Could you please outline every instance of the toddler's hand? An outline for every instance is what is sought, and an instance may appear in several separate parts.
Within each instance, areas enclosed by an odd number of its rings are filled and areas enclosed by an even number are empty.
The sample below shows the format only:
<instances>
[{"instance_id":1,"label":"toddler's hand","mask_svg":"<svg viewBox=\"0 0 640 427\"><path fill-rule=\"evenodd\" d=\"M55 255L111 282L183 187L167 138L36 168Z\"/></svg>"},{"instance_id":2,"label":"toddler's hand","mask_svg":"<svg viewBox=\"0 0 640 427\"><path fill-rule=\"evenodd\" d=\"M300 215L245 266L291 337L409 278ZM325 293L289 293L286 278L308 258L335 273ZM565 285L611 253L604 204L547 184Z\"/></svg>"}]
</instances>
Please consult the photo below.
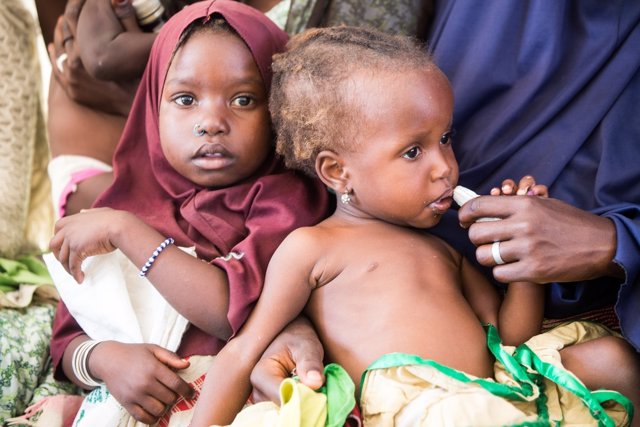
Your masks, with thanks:
<instances>
[{"instance_id":1,"label":"toddler's hand","mask_svg":"<svg viewBox=\"0 0 640 427\"><path fill-rule=\"evenodd\" d=\"M526 175L520 179L517 185L513 179L505 179L502 183L501 187L495 187L491 189L490 194L495 196L498 195L530 195L548 198L549 195L547 186L542 184L536 184L535 180L531 175Z\"/></svg>"}]
</instances>

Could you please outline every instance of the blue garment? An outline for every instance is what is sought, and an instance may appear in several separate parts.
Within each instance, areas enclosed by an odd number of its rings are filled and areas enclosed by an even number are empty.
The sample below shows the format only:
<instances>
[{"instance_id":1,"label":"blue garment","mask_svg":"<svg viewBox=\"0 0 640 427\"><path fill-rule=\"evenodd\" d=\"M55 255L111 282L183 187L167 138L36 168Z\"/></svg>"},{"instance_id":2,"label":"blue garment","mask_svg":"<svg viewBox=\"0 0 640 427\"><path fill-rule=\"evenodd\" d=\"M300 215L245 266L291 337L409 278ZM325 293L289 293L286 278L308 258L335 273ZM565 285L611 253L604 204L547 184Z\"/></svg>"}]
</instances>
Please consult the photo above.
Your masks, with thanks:
<instances>
[{"instance_id":1,"label":"blue garment","mask_svg":"<svg viewBox=\"0 0 640 427\"><path fill-rule=\"evenodd\" d=\"M617 235L616 261L626 270L625 283L609 278L569 284L552 284L547 295L546 316L562 318L615 302L623 333L640 350L640 2L636 0L510 1L445 0L436 2L434 20L427 39L437 62L451 80L455 95L454 125L458 132L453 146L460 165L460 183L484 195L506 178L516 179L531 173L538 182L547 185L552 196L585 210L610 218L615 224ZM457 212L451 211L433 231L475 261L475 249L458 223Z\"/></svg>"}]
</instances>

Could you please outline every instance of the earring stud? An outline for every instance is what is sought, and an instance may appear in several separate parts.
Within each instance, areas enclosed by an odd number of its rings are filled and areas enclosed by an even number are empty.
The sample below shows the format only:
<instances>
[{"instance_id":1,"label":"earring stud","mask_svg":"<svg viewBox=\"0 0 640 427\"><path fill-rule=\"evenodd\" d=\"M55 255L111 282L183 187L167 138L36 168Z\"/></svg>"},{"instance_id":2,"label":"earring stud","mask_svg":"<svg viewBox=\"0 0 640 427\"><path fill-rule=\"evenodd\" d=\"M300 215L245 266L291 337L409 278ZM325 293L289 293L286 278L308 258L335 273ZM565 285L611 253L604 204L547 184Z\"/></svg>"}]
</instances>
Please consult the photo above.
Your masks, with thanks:
<instances>
[{"instance_id":1,"label":"earring stud","mask_svg":"<svg viewBox=\"0 0 640 427\"><path fill-rule=\"evenodd\" d=\"M194 136L199 137L203 136L206 132L207 134L206 130L199 124L197 122L194 126L192 131Z\"/></svg>"},{"instance_id":2,"label":"earring stud","mask_svg":"<svg viewBox=\"0 0 640 427\"><path fill-rule=\"evenodd\" d=\"M341 194L341 199L340 197L341 203L346 204L344 205L351 203L350 190L345 190L343 194Z\"/></svg>"}]
</instances>

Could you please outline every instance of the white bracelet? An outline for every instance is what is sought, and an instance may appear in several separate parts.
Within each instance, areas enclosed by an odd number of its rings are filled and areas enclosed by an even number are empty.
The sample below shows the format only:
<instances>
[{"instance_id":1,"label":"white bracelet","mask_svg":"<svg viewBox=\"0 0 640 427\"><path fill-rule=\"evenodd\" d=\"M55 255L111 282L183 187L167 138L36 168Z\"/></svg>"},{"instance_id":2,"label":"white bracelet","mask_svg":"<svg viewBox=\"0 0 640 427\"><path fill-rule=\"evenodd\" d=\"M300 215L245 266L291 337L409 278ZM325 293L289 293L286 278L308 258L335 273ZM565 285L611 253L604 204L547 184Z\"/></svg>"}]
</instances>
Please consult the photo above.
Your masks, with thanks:
<instances>
[{"instance_id":1,"label":"white bracelet","mask_svg":"<svg viewBox=\"0 0 640 427\"><path fill-rule=\"evenodd\" d=\"M98 382L90 375L87 364L89 355L96 345L100 344L102 341L92 340L88 340L81 343L74 351L72 358L72 368L73 372L79 381L90 387L99 387L102 383Z\"/></svg>"},{"instance_id":2,"label":"white bracelet","mask_svg":"<svg viewBox=\"0 0 640 427\"><path fill-rule=\"evenodd\" d=\"M151 267L160 253L169 245L174 243L174 238L169 237L160 244L153 253L152 255L141 269L139 273L140 277L145 277L147 272Z\"/></svg>"}]
</instances>

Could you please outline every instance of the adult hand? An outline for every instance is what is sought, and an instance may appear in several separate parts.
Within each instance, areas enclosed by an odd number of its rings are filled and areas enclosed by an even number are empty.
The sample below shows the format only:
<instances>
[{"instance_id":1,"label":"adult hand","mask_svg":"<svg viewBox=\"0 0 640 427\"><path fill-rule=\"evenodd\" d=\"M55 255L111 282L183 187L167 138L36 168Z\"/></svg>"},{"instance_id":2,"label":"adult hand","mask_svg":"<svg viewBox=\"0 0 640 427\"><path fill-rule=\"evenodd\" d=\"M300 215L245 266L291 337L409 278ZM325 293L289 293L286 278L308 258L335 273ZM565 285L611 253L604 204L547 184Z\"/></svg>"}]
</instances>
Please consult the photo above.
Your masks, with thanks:
<instances>
[{"instance_id":1,"label":"adult hand","mask_svg":"<svg viewBox=\"0 0 640 427\"><path fill-rule=\"evenodd\" d=\"M119 230L127 229L128 225L123 224L128 220L133 220L143 225L136 217L124 211L118 211L106 207L86 210L80 213L62 218L56 222L53 236L50 242L50 248L55 256L65 269L79 283L83 282L84 274L81 269L82 261L91 256L108 253L116 249L111 240L112 236Z\"/></svg>"},{"instance_id":2,"label":"adult hand","mask_svg":"<svg viewBox=\"0 0 640 427\"><path fill-rule=\"evenodd\" d=\"M113 341L106 341L101 343L91 352L89 360L89 370L93 375L105 382L110 392L132 417L145 424L154 424L165 413L168 408L172 407L180 396L191 399L194 392L189 385L175 371L188 368L189 362L179 357L174 353L153 344L126 344Z\"/></svg>"},{"instance_id":3,"label":"adult hand","mask_svg":"<svg viewBox=\"0 0 640 427\"><path fill-rule=\"evenodd\" d=\"M323 360L324 354L322 345L308 320L303 317L298 317L283 330L267 349L260 360L254 368L251 375L251 382L254 388L252 398L254 402L269 400L280 404L279 389L280 383L286 378L291 376L294 370L302 383L315 390L321 387L324 382L323 369Z\"/></svg>"},{"instance_id":4,"label":"adult hand","mask_svg":"<svg viewBox=\"0 0 640 427\"><path fill-rule=\"evenodd\" d=\"M476 255L478 262L486 266L493 266L493 276L502 282L528 281L542 283L555 281L562 282L585 280L608 275L620 274L612 261L616 248L616 234L613 222L606 218L583 211L557 199L525 196L482 196L469 201L459 211L459 219L462 227L469 227L469 238L477 246ZM492 255L492 244L498 241L501 259L506 263L497 266ZM481 217L500 217L502 221L476 222Z\"/></svg>"}]
</instances>

